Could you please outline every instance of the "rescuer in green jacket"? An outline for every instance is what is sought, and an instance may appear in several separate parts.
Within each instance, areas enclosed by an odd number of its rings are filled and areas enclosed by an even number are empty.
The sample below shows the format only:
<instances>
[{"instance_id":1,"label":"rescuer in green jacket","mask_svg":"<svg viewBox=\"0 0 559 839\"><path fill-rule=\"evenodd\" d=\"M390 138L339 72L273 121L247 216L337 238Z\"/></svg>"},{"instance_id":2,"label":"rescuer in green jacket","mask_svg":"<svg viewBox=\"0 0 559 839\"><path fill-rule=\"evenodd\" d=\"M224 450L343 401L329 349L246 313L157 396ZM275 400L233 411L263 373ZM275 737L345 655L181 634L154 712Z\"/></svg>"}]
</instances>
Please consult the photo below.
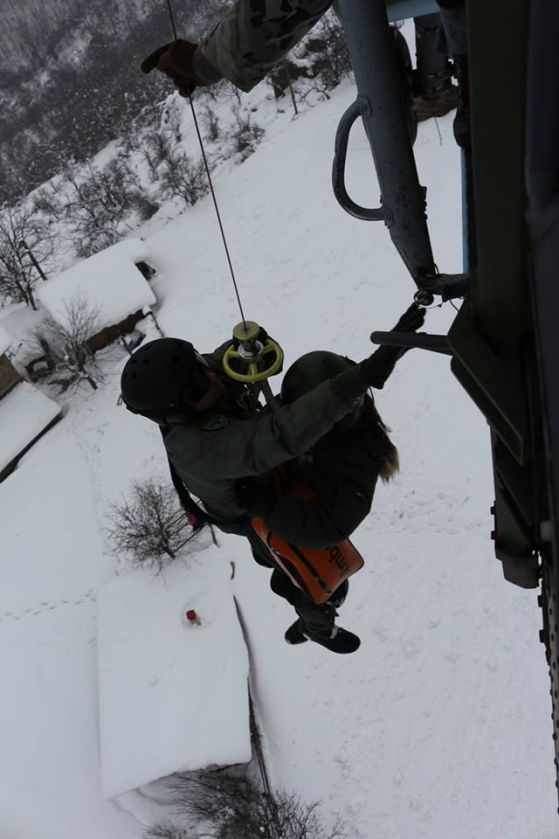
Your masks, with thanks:
<instances>
[{"instance_id":1,"label":"rescuer in green jacket","mask_svg":"<svg viewBox=\"0 0 559 839\"><path fill-rule=\"evenodd\" d=\"M261 475L302 455L349 413L370 386L382 388L404 349L382 346L367 359L323 383L276 412L264 412L255 417L249 416L246 387L226 376L221 365L225 345L210 355L200 356L189 342L164 337L140 347L126 363L122 376L121 386L123 400L129 410L155 421L162 429L164 444L171 463L187 490L199 499L213 522L223 531L248 536L257 561L274 567L252 531L246 509L237 499L235 489L238 480ZM306 637L336 652L351 652L360 645L357 636L335 626L335 604L316 605L301 591L284 588L277 592L291 602L304 625ZM416 331L424 322L424 310L413 304L394 327L395 331Z\"/></svg>"}]
</instances>

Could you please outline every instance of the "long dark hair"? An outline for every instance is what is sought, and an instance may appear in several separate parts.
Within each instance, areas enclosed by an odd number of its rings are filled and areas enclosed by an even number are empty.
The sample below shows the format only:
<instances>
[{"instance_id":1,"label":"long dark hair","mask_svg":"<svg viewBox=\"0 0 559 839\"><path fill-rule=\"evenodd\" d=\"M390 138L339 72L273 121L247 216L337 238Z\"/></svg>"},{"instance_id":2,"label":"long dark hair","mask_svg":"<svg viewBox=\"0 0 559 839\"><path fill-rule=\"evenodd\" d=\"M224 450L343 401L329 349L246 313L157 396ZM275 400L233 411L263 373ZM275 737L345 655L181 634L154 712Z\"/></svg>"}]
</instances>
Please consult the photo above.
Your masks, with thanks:
<instances>
[{"instance_id":1,"label":"long dark hair","mask_svg":"<svg viewBox=\"0 0 559 839\"><path fill-rule=\"evenodd\" d=\"M374 424L376 435L379 440L379 456L380 460L379 473L381 480L385 483L392 479L399 470L399 456L397 448L392 442L389 436L390 430L383 421L377 409L372 396L368 395L365 402L365 410Z\"/></svg>"}]
</instances>

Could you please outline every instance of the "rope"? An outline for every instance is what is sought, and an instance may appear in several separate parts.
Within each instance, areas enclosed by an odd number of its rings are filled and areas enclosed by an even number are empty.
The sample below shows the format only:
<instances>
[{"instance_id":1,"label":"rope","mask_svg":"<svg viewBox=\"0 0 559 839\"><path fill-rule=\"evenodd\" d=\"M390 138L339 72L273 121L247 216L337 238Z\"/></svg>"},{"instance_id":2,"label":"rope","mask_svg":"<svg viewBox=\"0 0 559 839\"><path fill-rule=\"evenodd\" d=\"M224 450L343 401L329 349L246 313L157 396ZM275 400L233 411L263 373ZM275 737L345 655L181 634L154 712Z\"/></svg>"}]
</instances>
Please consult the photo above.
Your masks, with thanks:
<instances>
[{"instance_id":1,"label":"rope","mask_svg":"<svg viewBox=\"0 0 559 839\"><path fill-rule=\"evenodd\" d=\"M204 165L216 214L230 272L234 287L237 300L241 315L244 328L247 329L246 321L233 266L223 225L212 180L209 166L196 114L191 96L189 96L189 100L195 127L202 155ZM168 4L171 1L167 0Z\"/></svg>"},{"instance_id":2,"label":"rope","mask_svg":"<svg viewBox=\"0 0 559 839\"><path fill-rule=\"evenodd\" d=\"M202 155L204 165L216 215L229 269L233 283L234 289L242 320L243 325L246 331L246 320L237 283L223 224L214 188L208 161L191 94L188 96L196 132ZM179 40L177 28L171 0L166 0L174 41Z\"/></svg>"},{"instance_id":3,"label":"rope","mask_svg":"<svg viewBox=\"0 0 559 839\"><path fill-rule=\"evenodd\" d=\"M171 3L171 0L167 0L167 5L170 19L173 33L174 41L178 40L178 36L177 31L174 15Z\"/></svg>"}]
</instances>

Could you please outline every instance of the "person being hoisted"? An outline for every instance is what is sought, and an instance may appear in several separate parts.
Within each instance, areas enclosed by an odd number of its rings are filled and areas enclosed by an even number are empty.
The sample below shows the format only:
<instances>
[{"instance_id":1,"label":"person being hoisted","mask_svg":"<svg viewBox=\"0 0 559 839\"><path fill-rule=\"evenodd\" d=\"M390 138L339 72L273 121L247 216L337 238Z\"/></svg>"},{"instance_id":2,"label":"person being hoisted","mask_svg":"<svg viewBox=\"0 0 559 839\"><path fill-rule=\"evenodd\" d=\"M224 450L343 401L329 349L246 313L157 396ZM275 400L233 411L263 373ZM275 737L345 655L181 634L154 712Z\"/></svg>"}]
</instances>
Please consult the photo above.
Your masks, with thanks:
<instances>
[{"instance_id":1,"label":"person being hoisted","mask_svg":"<svg viewBox=\"0 0 559 839\"><path fill-rule=\"evenodd\" d=\"M405 349L383 346L357 365L342 359L314 373L303 384L295 364L285 377L284 402L277 410L251 415L247 386L228 377L222 365L229 343L218 348L213 354L200 355L188 341L164 337L140 347L126 363L121 380L122 399L129 410L159 424L174 480L182 498L198 497L210 521L223 531L248 537L256 562L273 567L271 589L292 604L299 618L285 635L292 644L309 639L335 652L348 653L357 650L360 638L335 624L336 612L347 586L342 586L327 599L317 603L303 586L297 586L288 570L275 556L251 526L251 515L259 513L271 520L278 535L314 544L331 544L333 538L346 538L369 511L376 480L389 461L396 467L395 453L371 400L366 395L369 387L382 388ZM340 493L338 501L324 484L324 493L305 500L270 492L271 471L283 466L288 474L297 461L296 477L301 478L301 460L306 454L311 460L308 475L319 476L329 462L338 464ZM394 327L395 331L415 331L423 325L425 311L413 304ZM256 478L263 490L251 493L249 479ZM361 441L355 451L346 445L353 436ZM257 499L265 499L265 509L258 508ZM305 517L301 515L300 503L307 504ZM354 435L343 434L354 423ZM316 524L323 521L324 533Z\"/></svg>"}]
</instances>

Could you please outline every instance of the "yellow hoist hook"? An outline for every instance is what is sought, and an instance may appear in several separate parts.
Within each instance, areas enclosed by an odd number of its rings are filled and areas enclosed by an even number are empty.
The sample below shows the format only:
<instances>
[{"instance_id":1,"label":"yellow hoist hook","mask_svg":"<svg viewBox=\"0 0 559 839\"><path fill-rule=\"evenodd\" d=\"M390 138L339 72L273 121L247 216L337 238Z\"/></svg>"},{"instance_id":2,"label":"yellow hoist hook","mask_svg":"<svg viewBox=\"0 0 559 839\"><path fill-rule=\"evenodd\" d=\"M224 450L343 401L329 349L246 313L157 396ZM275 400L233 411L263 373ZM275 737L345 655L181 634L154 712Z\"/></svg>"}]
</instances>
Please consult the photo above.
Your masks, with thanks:
<instances>
[{"instance_id":1,"label":"yellow hoist hook","mask_svg":"<svg viewBox=\"0 0 559 839\"><path fill-rule=\"evenodd\" d=\"M234 380L247 384L262 382L280 371L283 363L283 352L279 344L267 336L264 340L260 340L261 328L257 323L250 321L245 321L234 326L233 333L234 341L226 351L223 357L223 367L227 375ZM248 369L248 373L243 373L233 368L231 362L237 362L234 366L238 366L239 362ZM263 368L262 362L266 364Z\"/></svg>"}]
</instances>

